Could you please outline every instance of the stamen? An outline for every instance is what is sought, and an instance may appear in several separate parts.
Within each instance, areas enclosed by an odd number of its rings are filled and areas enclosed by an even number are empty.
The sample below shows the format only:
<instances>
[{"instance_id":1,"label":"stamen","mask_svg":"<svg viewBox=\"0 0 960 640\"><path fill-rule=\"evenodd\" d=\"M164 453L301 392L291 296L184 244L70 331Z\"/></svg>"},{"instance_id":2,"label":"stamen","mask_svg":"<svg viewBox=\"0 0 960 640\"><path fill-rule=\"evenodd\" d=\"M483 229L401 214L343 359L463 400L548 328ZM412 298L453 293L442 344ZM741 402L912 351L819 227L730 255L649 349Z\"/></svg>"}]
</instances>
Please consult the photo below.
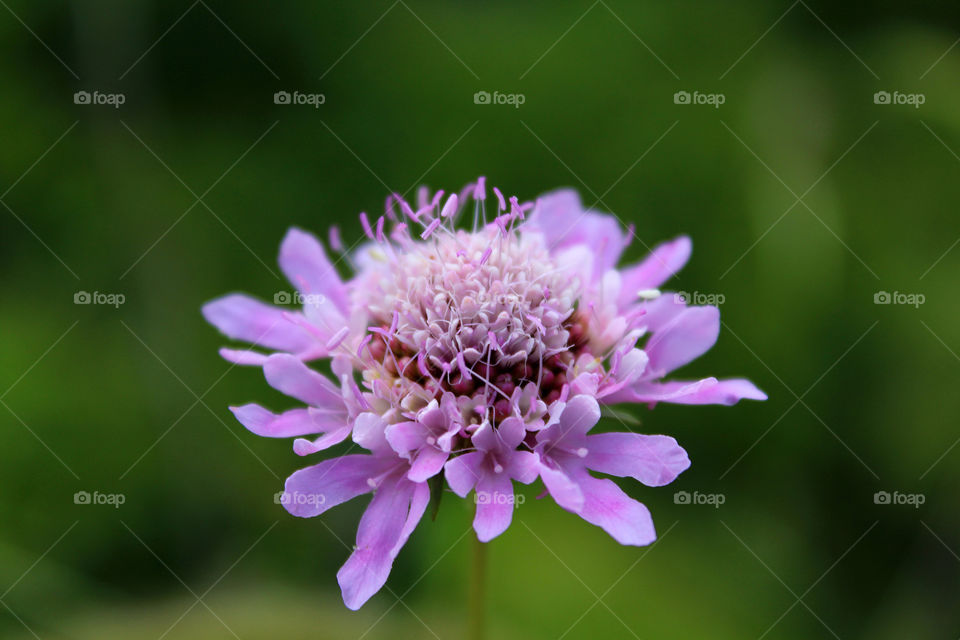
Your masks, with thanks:
<instances>
[{"instance_id":1,"label":"stamen","mask_svg":"<svg viewBox=\"0 0 960 640\"><path fill-rule=\"evenodd\" d=\"M371 341L373 336L369 334L365 335L360 344L357 351L357 357L362 359L362 352L364 348L368 346Z\"/></svg>"},{"instance_id":2,"label":"stamen","mask_svg":"<svg viewBox=\"0 0 960 640\"><path fill-rule=\"evenodd\" d=\"M392 194L386 197L384 208L385 214L392 222L397 222L398 220L392 204L395 198L396 194Z\"/></svg>"},{"instance_id":3,"label":"stamen","mask_svg":"<svg viewBox=\"0 0 960 640\"><path fill-rule=\"evenodd\" d=\"M421 239L425 240L429 238L430 236L436 229L440 224L440 218L435 218L426 228L420 235Z\"/></svg>"},{"instance_id":4,"label":"stamen","mask_svg":"<svg viewBox=\"0 0 960 640\"><path fill-rule=\"evenodd\" d=\"M456 359L462 378L468 379L471 377L469 368L467 366L462 352L458 352Z\"/></svg>"},{"instance_id":5,"label":"stamen","mask_svg":"<svg viewBox=\"0 0 960 640\"><path fill-rule=\"evenodd\" d=\"M457 194L452 194L447 200L440 214L442 218L450 218L457 209L458 203L458 199Z\"/></svg>"},{"instance_id":6,"label":"stamen","mask_svg":"<svg viewBox=\"0 0 960 640\"><path fill-rule=\"evenodd\" d=\"M331 249L337 253L343 253L344 249L340 234L339 227L335 225L330 227L328 234L328 238Z\"/></svg>"},{"instance_id":7,"label":"stamen","mask_svg":"<svg viewBox=\"0 0 960 640\"><path fill-rule=\"evenodd\" d=\"M375 240L374 234L369 222L366 212L361 212L359 216L361 223L362 228L366 236L371 240Z\"/></svg>"},{"instance_id":8,"label":"stamen","mask_svg":"<svg viewBox=\"0 0 960 640\"><path fill-rule=\"evenodd\" d=\"M349 332L349 327L343 326L325 345L328 350L333 350L345 339Z\"/></svg>"},{"instance_id":9,"label":"stamen","mask_svg":"<svg viewBox=\"0 0 960 640\"><path fill-rule=\"evenodd\" d=\"M506 210L506 204L503 196L500 190L494 185L493 189L498 201L498 212Z\"/></svg>"},{"instance_id":10,"label":"stamen","mask_svg":"<svg viewBox=\"0 0 960 640\"><path fill-rule=\"evenodd\" d=\"M419 209L426 206L429 200L429 189L425 185L421 185L417 191L417 205Z\"/></svg>"},{"instance_id":11,"label":"stamen","mask_svg":"<svg viewBox=\"0 0 960 640\"><path fill-rule=\"evenodd\" d=\"M399 314L397 310L394 310L393 314L392 321L389 331L390 338L392 338L396 331L398 325L399 319Z\"/></svg>"},{"instance_id":12,"label":"stamen","mask_svg":"<svg viewBox=\"0 0 960 640\"><path fill-rule=\"evenodd\" d=\"M386 243L386 239L383 232L385 220L384 216L380 216L377 222L376 231L376 235L377 241L382 243Z\"/></svg>"},{"instance_id":13,"label":"stamen","mask_svg":"<svg viewBox=\"0 0 960 640\"><path fill-rule=\"evenodd\" d=\"M473 199L478 201L482 201L486 199L486 195L485 182L486 178L484 176L480 176L478 179L473 191Z\"/></svg>"}]
</instances>

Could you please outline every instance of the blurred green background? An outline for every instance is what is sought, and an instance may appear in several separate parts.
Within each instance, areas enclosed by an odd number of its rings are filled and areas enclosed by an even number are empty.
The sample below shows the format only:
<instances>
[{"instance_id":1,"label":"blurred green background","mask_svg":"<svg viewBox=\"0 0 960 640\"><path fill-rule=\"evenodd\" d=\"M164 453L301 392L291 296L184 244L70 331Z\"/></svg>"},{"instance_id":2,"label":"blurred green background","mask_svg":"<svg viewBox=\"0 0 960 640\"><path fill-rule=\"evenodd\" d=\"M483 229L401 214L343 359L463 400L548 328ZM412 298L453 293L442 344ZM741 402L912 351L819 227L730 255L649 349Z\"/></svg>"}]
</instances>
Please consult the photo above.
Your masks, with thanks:
<instances>
[{"instance_id":1,"label":"blurred green background","mask_svg":"<svg viewBox=\"0 0 960 640\"><path fill-rule=\"evenodd\" d=\"M404 192L420 183L452 190L481 175L524 200L564 185L637 227L631 261L657 242L687 232L695 241L692 261L671 287L724 298L718 345L682 375L746 375L769 393L770 401L736 406L635 409L646 432L674 434L689 452L694 465L669 488L620 483L653 512L661 539L649 549L626 548L529 490L511 529L490 546L489 629L493 638L954 638L960 633L960 518L957 514L958 438L960 169L960 9L950 4L706 2L363 2L262 3L3 0L0 10L2 151L0 155L0 354L0 636L12 638L456 638L462 636L472 503L450 499L411 536L385 589L357 614L343 608L335 580L364 505L360 499L313 520L293 519L272 499L286 475L304 464L285 441L259 440L234 421L226 406L255 400L278 409L291 406L252 369L228 366L215 352L225 341L200 318L200 304L227 291L244 290L267 299L287 287L274 264L279 241L291 224L319 232L339 223L349 245L359 234L358 211L378 212L389 189ZM322 106L273 103L277 91L324 94ZM73 304L79 291L124 295L122 306ZM477 91L524 95L522 106L474 103ZM79 491L123 495L123 505L74 504ZM79 91L122 95L123 105L74 103ZM922 305L874 303L882 291L924 296ZM676 491L722 497L722 506L676 503ZM723 97L723 105L675 103L678 91ZM924 504L876 504L879 490L903 499Z\"/></svg>"}]
</instances>

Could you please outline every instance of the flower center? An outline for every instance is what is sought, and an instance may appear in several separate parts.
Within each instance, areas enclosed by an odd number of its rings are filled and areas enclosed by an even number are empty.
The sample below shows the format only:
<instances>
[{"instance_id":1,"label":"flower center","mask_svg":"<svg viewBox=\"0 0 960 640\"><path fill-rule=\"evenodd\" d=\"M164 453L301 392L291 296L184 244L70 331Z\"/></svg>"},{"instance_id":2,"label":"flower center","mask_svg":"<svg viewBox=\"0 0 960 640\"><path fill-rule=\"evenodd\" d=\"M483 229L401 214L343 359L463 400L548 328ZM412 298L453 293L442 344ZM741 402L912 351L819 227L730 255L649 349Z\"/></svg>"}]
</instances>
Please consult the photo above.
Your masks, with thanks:
<instances>
[{"instance_id":1,"label":"flower center","mask_svg":"<svg viewBox=\"0 0 960 640\"><path fill-rule=\"evenodd\" d=\"M541 234L520 229L506 232L492 225L474 232L443 230L427 242L410 244L370 272L372 286L362 289L363 301L374 321L363 358L366 378L381 378L395 385L422 388L430 398L449 390L460 397L482 394L498 413L508 415L514 390L533 383L544 400L555 399L566 380L566 370L572 358L571 349L579 343L583 334L582 319L574 315L581 288L579 279L553 261Z\"/></svg>"}]
</instances>

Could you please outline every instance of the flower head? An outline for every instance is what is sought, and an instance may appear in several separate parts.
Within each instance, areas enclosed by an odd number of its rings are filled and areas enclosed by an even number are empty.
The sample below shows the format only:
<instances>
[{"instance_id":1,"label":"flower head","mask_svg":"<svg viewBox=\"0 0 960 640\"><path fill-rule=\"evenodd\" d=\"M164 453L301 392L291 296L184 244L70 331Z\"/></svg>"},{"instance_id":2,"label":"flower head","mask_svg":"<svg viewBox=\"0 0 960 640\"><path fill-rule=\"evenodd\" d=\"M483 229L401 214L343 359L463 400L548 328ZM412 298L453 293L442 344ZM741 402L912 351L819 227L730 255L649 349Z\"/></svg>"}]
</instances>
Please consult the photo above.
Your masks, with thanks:
<instances>
[{"instance_id":1,"label":"flower head","mask_svg":"<svg viewBox=\"0 0 960 640\"><path fill-rule=\"evenodd\" d=\"M240 422L259 436L295 438L292 448L300 456L314 454L349 439L366 453L347 452L296 472L286 481L284 505L291 514L308 518L364 493L375 494L359 525L356 548L338 575L346 605L357 609L384 585L396 555L418 523L439 480L462 498L474 492L477 506L474 527L481 541L488 541L509 528L514 504L513 481L529 484L540 478L550 496L563 508L604 529L621 544L646 545L656 538L647 507L627 496L612 480L594 478L589 471L636 479L649 486L666 485L690 465L686 452L671 437L631 433L587 434L600 418L600 406L621 403L733 404L743 398L762 400L767 397L746 379L663 380L665 376L707 351L718 338L719 314L715 307L689 307L682 297L662 294L658 289L690 258L691 242L684 236L656 247L644 261L618 270L616 266L630 239L612 215L585 210L574 191L558 191L524 204L496 190L488 201L484 178L455 194L419 192L416 210L399 195L388 197L385 214L374 221L360 214L367 242L355 251L345 251L334 228L330 244L355 271L343 281L320 242L310 234L292 228L281 245L279 263L303 303L300 311L272 306L238 293L205 304L204 316L230 338L254 344L254 349L223 349L220 354L234 363L261 366L268 384L305 405L279 414L254 404L231 408ZM332 376L320 374L305 363L329 358ZM473 217L468 229L458 222Z\"/></svg>"}]
</instances>

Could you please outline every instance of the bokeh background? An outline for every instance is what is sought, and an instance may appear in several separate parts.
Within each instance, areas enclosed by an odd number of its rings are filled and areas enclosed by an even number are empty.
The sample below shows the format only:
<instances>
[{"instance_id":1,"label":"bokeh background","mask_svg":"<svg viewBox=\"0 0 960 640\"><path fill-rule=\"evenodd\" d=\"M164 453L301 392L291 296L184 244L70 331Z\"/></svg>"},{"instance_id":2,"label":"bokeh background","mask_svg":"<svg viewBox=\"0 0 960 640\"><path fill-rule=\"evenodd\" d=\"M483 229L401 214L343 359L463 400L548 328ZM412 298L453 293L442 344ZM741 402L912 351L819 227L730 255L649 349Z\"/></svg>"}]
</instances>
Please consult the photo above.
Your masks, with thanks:
<instances>
[{"instance_id":1,"label":"bokeh background","mask_svg":"<svg viewBox=\"0 0 960 640\"><path fill-rule=\"evenodd\" d=\"M768 403L635 410L645 432L674 434L694 463L672 486L656 489L621 483L653 512L661 539L648 549L625 548L529 489L512 528L490 546L489 631L495 638L955 638L960 632L960 552L958 410L960 179L960 9L948 3L710 2L360 2L262 3L3 0L0 4L2 151L0 155L0 452L0 636L12 638L457 638L462 636L472 503L446 499L436 522L425 520L402 552L386 589L357 614L343 608L335 581L364 505L361 499L311 521L291 518L273 499L285 476L303 464L284 442L258 439L234 421L226 406L251 401L288 407L253 368L231 367L215 354L224 341L199 315L203 301L240 289L266 298L288 289L274 263L279 241L291 224L320 232L337 223L348 241L359 236L358 211L379 211L387 193L417 186L455 189L480 175L524 200L563 185L637 227L629 257L682 232L693 236L694 258L670 287L722 300L723 330L716 348L681 373L749 376L770 394ZM274 104L277 91L323 94L323 105ZM123 305L74 303L80 291L123 295ZM523 105L475 103L479 91L523 96ZM74 503L81 491L122 497L123 505ZM676 103L680 90L697 99L722 105Z\"/></svg>"}]
</instances>

